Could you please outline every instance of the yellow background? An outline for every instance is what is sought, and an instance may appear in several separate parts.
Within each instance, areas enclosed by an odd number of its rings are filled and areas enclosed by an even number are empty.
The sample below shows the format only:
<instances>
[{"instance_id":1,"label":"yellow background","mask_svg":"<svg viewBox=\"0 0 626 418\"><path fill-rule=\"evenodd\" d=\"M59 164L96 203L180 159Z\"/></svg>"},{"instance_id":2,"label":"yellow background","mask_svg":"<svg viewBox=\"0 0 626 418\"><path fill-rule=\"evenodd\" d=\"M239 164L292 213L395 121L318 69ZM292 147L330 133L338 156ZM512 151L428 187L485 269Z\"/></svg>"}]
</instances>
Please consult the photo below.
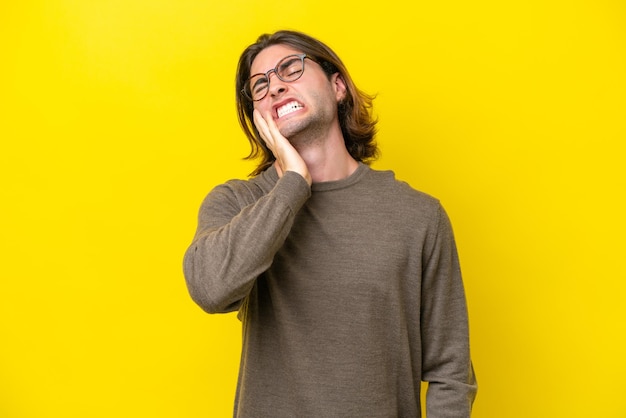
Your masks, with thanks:
<instances>
[{"instance_id":1,"label":"yellow background","mask_svg":"<svg viewBox=\"0 0 626 418\"><path fill-rule=\"evenodd\" d=\"M52 0L3 2L0 8L0 172L2 201L0 205L0 418L81 417L230 417L238 364L240 327L234 315L206 316L188 297L181 270L182 254L193 236L199 202L213 186L233 177L245 177L254 167L241 159L249 150L235 118L234 73L239 53L261 33L283 28L303 30L327 42L343 58L360 88L379 95L375 102L383 157L373 167L396 170L398 177L441 199L453 221L462 262L470 311L473 357L480 385L474 416L480 418L525 417L626 417L626 350L625 253L626 4L619 0L440 1L394 2L333 1Z\"/></svg>"}]
</instances>

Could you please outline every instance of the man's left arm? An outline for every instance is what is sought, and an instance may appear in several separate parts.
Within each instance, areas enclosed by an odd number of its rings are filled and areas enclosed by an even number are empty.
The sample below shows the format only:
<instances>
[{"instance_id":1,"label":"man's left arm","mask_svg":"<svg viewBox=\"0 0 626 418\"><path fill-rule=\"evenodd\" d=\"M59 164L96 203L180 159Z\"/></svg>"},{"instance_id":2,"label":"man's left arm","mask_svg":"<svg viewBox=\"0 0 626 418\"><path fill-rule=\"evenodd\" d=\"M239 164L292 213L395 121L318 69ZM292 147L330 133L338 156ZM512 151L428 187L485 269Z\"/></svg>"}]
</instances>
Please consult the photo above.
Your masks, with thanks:
<instances>
[{"instance_id":1,"label":"man's left arm","mask_svg":"<svg viewBox=\"0 0 626 418\"><path fill-rule=\"evenodd\" d=\"M423 263L421 313L422 353L422 379L429 383L426 401L427 418L455 418L470 417L472 406L477 390L477 386L470 355L468 314L458 255L450 221L444 209L440 205L436 228L431 232Z\"/></svg>"}]
</instances>

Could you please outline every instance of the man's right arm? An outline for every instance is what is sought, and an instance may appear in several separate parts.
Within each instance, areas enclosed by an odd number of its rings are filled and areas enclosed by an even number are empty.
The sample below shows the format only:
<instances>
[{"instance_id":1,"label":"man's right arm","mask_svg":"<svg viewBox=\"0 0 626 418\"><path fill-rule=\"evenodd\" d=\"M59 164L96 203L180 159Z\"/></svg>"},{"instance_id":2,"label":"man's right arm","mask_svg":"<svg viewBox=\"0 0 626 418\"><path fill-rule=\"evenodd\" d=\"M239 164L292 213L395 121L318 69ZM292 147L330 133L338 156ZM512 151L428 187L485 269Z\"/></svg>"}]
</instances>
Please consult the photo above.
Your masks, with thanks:
<instances>
[{"instance_id":1,"label":"man's right arm","mask_svg":"<svg viewBox=\"0 0 626 418\"><path fill-rule=\"evenodd\" d=\"M218 186L207 196L200 210L197 231L193 241L184 256L184 273L191 297L201 308L210 313L230 312L236 310L252 288L257 277L269 268L276 253L283 244L291 228L296 214L310 195L310 186L303 177L293 172L288 172L280 178L272 190L254 202L242 208L233 189L227 185Z\"/></svg>"}]
</instances>

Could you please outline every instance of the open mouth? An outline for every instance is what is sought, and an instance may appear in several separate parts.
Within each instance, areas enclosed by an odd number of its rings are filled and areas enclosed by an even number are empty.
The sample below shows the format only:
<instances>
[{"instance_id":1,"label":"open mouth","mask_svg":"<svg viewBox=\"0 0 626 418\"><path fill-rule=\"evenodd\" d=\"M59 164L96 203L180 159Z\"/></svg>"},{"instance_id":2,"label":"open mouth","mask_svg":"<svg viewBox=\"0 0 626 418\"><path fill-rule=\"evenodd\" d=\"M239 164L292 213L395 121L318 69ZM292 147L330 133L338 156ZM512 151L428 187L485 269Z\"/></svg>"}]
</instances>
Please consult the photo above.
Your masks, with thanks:
<instances>
[{"instance_id":1,"label":"open mouth","mask_svg":"<svg viewBox=\"0 0 626 418\"><path fill-rule=\"evenodd\" d=\"M280 118L284 116L300 109L304 107L302 105L296 101L292 101L284 105L277 109L277 114L278 118Z\"/></svg>"}]
</instances>

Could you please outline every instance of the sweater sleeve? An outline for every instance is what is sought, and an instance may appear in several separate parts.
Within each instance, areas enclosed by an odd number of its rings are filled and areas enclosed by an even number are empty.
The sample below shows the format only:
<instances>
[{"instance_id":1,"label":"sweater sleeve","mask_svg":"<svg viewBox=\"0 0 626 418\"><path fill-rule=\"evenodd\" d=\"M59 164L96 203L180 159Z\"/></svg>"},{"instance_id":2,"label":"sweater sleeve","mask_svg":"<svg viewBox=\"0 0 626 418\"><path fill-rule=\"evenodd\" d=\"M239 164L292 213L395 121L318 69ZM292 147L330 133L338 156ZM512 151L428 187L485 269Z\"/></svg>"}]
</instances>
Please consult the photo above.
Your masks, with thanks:
<instances>
[{"instance_id":1,"label":"sweater sleeve","mask_svg":"<svg viewBox=\"0 0 626 418\"><path fill-rule=\"evenodd\" d=\"M193 300L204 310L209 313L221 313L235 311L252 288L257 277L270 267L275 254L284 242L291 228L296 214L311 194L310 187L300 175L287 171L277 182L271 191L250 204L242 207L241 200L228 184L216 187L206 198L200 209L197 232L191 244L184 255L183 268L188 289Z\"/></svg>"},{"instance_id":2,"label":"sweater sleeve","mask_svg":"<svg viewBox=\"0 0 626 418\"><path fill-rule=\"evenodd\" d=\"M423 264L421 321L422 335L422 380L429 382L426 399L426 409L428 418L453 418L470 417L473 401L476 395L477 387L470 356L468 315L458 256L451 226L449 219L443 208L439 206L437 228L431 236Z\"/></svg>"}]
</instances>

